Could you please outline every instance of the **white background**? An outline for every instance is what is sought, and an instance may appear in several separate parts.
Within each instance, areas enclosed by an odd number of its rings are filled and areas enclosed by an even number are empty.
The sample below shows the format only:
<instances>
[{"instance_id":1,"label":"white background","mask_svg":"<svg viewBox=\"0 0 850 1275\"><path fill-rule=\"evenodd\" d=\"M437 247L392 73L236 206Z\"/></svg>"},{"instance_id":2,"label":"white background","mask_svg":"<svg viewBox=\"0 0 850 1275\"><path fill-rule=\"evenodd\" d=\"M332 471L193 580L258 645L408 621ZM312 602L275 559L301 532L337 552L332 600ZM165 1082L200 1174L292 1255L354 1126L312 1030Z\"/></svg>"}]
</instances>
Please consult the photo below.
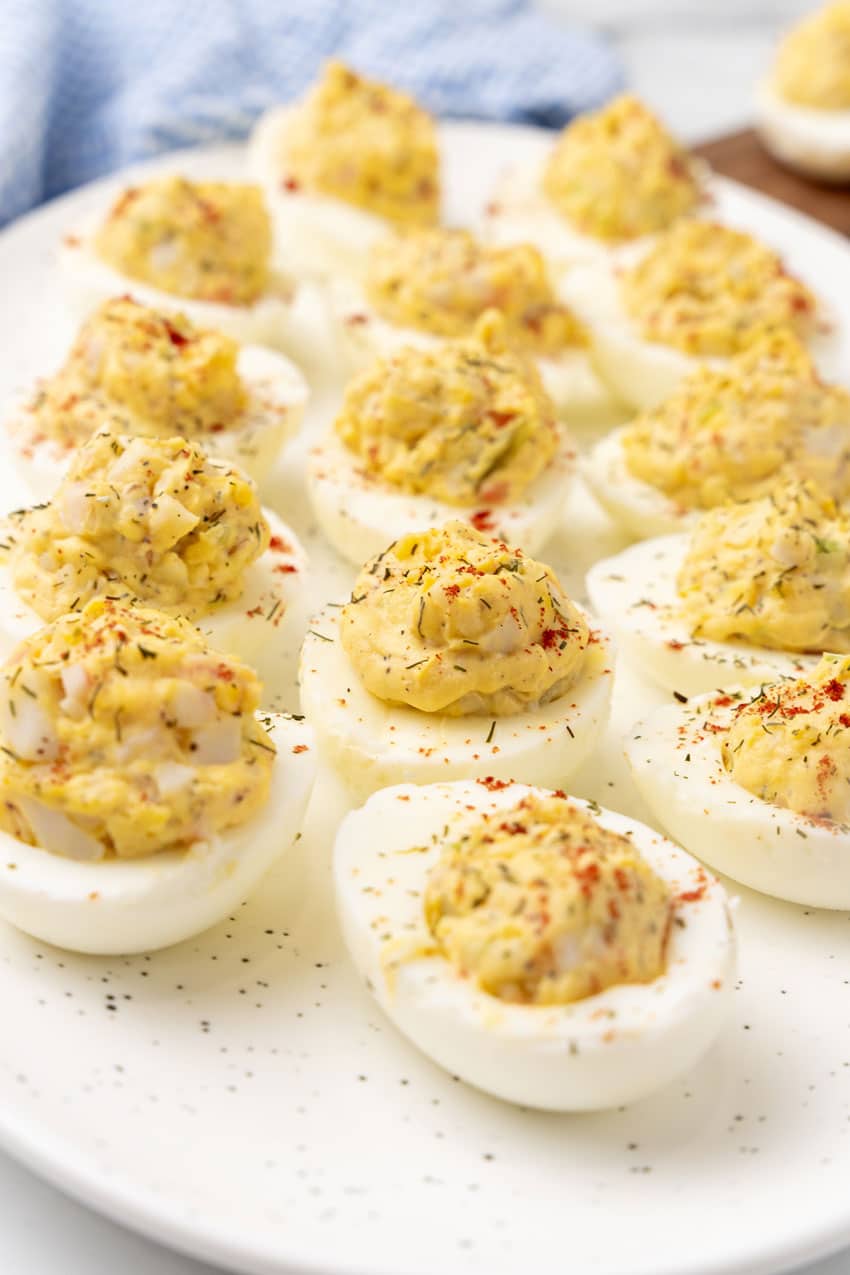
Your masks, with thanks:
<instances>
[{"instance_id":1,"label":"white background","mask_svg":"<svg viewBox=\"0 0 850 1275\"><path fill-rule=\"evenodd\" d=\"M654 0L542 0L542 6L555 16L594 22L612 38L626 62L629 85L671 120L682 137L692 142L748 123L749 99L754 79L764 69L781 26L813 6L793 0ZM88 1212L0 1154L0 1198L3 1202L0 1260L1 1275L178 1275L209 1275L213 1268L161 1249ZM850 1253L808 1267L805 1275L850 1275Z\"/></svg>"}]
</instances>

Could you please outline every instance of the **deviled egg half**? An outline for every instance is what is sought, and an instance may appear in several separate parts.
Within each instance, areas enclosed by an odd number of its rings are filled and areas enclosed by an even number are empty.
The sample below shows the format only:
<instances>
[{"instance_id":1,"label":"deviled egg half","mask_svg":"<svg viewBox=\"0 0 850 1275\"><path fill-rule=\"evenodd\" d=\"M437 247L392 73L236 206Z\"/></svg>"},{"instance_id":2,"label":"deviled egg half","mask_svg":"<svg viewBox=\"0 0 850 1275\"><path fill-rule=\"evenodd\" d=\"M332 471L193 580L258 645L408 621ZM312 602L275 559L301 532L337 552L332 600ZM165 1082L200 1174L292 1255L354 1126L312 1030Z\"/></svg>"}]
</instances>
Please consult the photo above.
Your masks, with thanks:
<instances>
[{"instance_id":1,"label":"deviled egg half","mask_svg":"<svg viewBox=\"0 0 850 1275\"><path fill-rule=\"evenodd\" d=\"M98 431L78 450L67 473L50 502L15 512L7 518L0 542L0 653L6 652L49 620L81 609L92 597L105 596L136 602L191 619L213 645L238 656L259 670L270 697L289 692L294 682L297 652L308 616L304 585L306 557L291 529L274 514L261 508L253 481L226 461L208 457L200 447L182 438L142 438L115 434L107 428Z\"/></svg>"},{"instance_id":2,"label":"deviled egg half","mask_svg":"<svg viewBox=\"0 0 850 1275\"><path fill-rule=\"evenodd\" d=\"M301 101L269 110L256 125L250 144L250 161L254 176L263 184L276 229L278 242L286 247L287 263L298 272L319 277L361 273L365 251L392 228L431 226L438 222L440 211L440 165L435 120L412 97L383 83L361 76L338 60L327 61L321 77Z\"/></svg>"},{"instance_id":3,"label":"deviled egg half","mask_svg":"<svg viewBox=\"0 0 850 1275\"><path fill-rule=\"evenodd\" d=\"M506 170L485 209L485 237L500 243L532 242L538 246L556 275L580 262L618 260L651 236L668 228L678 217L695 212L704 195L701 169L644 103L630 93L616 97L599 111L583 114L568 124L544 159L524 168Z\"/></svg>"},{"instance_id":4,"label":"deviled egg half","mask_svg":"<svg viewBox=\"0 0 850 1275\"><path fill-rule=\"evenodd\" d=\"M442 340L467 336L484 312L494 308L503 314L509 342L536 360L543 382L559 413L570 425L622 423L623 409L590 366L587 333L572 311L556 297L540 252L529 243L502 247L483 244L467 230L438 228L390 236L376 243L367 256L363 281L337 280L329 289L329 302L340 340L341 352L352 370L360 370L378 357L387 357L412 344L430 348Z\"/></svg>"},{"instance_id":5,"label":"deviled egg half","mask_svg":"<svg viewBox=\"0 0 850 1275\"><path fill-rule=\"evenodd\" d=\"M0 915L27 933L58 946L89 953L120 954L158 948L189 938L228 916L297 837L313 783L315 766L311 732L293 718L257 713L261 684L248 666L214 648L185 620L99 598L28 637L0 671L0 791Z\"/></svg>"},{"instance_id":6,"label":"deviled egg half","mask_svg":"<svg viewBox=\"0 0 850 1275\"><path fill-rule=\"evenodd\" d=\"M721 506L702 514L690 532L644 541L594 565L586 579L594 612L613 630L621 652L659 685L688 696L731 685L747 685L804 672L815 665L820 652L850 650L850 519L812 482L788 478L778 482L769 495L734 505Z\"/></svg>"},{"instance_id":7,"label":"deviled egg half","mask_svg":"<svg viewBox=\"0 0 850 1275\"><path fill-rule=\"evenodd\" d=\"M313 508L324 535L339 553L358 565L410 530L438 526L458 515L532 554L552 535L567 505L574 453L532 359L507 347L504 321L497 311L488 311L479 322L472 337L449 340L434 348L407 347L377 362L350 382L332 433L312 451L308 466L308 487Z\"/></svg>"},{"instance_id":8,"label":"deviled egg half","mask_svg":"<svg viewBox=\"0 0 850 1275\"><path fill-rule=\"evenodd\" d=\"M811 14L789 32L781 43L771 72L758 85L755 99L757 127L766 146L779 160L807 175L826 181L843 182L850 180L850 2L839 0Z\"/></svg>"},{"instance_id":9,"label":"deviled egg half","mask_svg":"<svg viewBox=\"0 0 850 1275\"><path fill-rule=\"evenodd\" d=\"M486 775L558 785L591 753L608 717L612 679L610 643L564 592L550 568L482 534L466 523L457 521L409 534L388 547L362 569L347 604L327 607L313 621L302 650L300 681L302 707L324 752L351 789L360 796L403 779L419 783Z\"/></svg>"},{"instance_id":10,"label":"deviled egg half","mask_svg":"<svg viewBox=\"0 0 850 1275\"><path fill-rule=\"evenodd\" d=\"M63 366L19 398L6 421L15 463L37 499L49 498L64 475L77 449L104 423L117 433L157 437L181 436L199 441L210 454L225 457L259 480L271 469L285 441L298 429L310 393L300 370L282 354L257 346L239 346L229 335L198 327L183 314L156 311L125 295L104 301L81 326Z\"/></svg>"},{"instance_id":11,"label":"deviled egg half","mask_svg":"<svg viewBox=\"0 0 850 1275\"><path fill-rule=\"evenodd\" d=\"M704 363L721 367L752 344L767 329L787 326L808 342L818 334L817 301L805 285L786 271L778 255L748 234L704 219L682 218L660 236L633 262L621 268L588 264L566 276L558 290L589 330L594 365L613 391L635 408L652 408L673 393L688 374Z\"/></svg>"},{"instance_id":12,"label":"deviled egg half","mask_svg":"<svg viewBox=\"0 0 850 1275\"><path fill-rule=\"evenodd\" d=\"M301 355L306 342L300 313L295 306L295 283L272 264L273 240L271 220L259 185L229 182L194 182L180 175L165 175L123 190L110 206L99 210L64 236L59 253L60 274L72 311L82 320L103 300L128 292L151 309L168 311L177 308L199 326L223 332L246 344L268 345Z\"/></svg>"},{"instance_id":13,"label":"deviled egg half","mask_svg":"<svg viewBox=\"0 0 850 1275\"><path fill-rule=\"evenodd\" d=\"M718 1037L729 1014L734 972L734 939L724 890L694 859L644 825L619 814L537 787L483 780L385 788L344 819L335 841L334 866L338 910L351 959L390 1019L420 1049L450 1073L495 1096L530 1107L562 1111L594 1110L637 1101L687 1071Z\"/></svg>"},{"instance_id":14,"label":"deviled egg half","mask_svg":"<svg viewBox=\"0 0 850 1275\"><path fill-rule=\"evenodd\" d=\"M770 330L722 369L702 367L691 373L667 399L601 440L584 462L582 472L598 500L627 531L640 538L669 534L693 523L701 511L731 500L743 500L769 494L778 477L788 472L813 479L840 504L850 496L850 394L845 388L822 381L808 352L788 329Z\"/></svg>"},{"instance_id":15,"label":"deviled egg half","mask_svg":"<svg viewBox=\"0 0 850 1275\"><path fill-rule=\"evenodd\" d=\"M850 657L830 652L802 677L768 682L758 688L710 694L662 708L634 728L626 750L636 784L661 824L702 860L747 886L804 905L847 910L850 902Z\"/></svg>"}]
</instances>

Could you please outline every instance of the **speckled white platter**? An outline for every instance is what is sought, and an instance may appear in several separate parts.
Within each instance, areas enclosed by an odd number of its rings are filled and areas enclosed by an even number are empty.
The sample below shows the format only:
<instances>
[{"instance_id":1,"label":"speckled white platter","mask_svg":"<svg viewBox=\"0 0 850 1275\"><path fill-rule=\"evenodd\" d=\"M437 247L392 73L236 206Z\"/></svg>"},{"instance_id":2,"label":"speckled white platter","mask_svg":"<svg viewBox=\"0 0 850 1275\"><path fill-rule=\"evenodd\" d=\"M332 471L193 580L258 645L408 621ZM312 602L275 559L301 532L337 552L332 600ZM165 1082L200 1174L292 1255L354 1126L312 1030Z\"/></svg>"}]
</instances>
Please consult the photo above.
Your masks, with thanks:
<instances>
[{"instance_id":1,"label":"speckled white platter","mask_svg":"<svg viewBox=\"0 0 850 1275\"><path fill-rule=\"evenodd\" d=\"M0 1143L88 1204L161 1241L242 1271L334 1275L481 1275L533 1271L545 1275L705 1275L780 1271L850 1242L850 916L800 909L739 890L740 982L733 1019L719 1044L692 1074L648 1102L599 1116L557 1117L511 1108L452 1081L394 1032L354 974L343 952L328 898L328 845L346 803L330 776L322 776L301 844L235 917L195 941L149 957L106 960L67 956L0 925ZM0 388L4 396L56 362L70 334L52 273L52 251L61 232L92 203L92 191L81 191L33 215L0 236L4 305L0 320ZM850 247L800 216L725 182L717 182L718 214L762 233L824 296L850 335ZM542 139L531 132L454 124L445 129L450 215L471 220L501 165L529 156ZM622 674L610 737L573 784L575 791L645 819L621 761L619 737L638 715L662 697ZM279 506L314 555L316 603L345 590L352 575L317 543L303 496L303 453L334 407L325 393L275 479ZM584 497L546 555L575 587L589 561L620 546L602 514ZM243 171L240 151L219 150L180 158L187 172L236 177ZM7 466L0 466L0 506L27 500ZM850 369L847 339L835 354Z\"/></svg>"}]
</instances>

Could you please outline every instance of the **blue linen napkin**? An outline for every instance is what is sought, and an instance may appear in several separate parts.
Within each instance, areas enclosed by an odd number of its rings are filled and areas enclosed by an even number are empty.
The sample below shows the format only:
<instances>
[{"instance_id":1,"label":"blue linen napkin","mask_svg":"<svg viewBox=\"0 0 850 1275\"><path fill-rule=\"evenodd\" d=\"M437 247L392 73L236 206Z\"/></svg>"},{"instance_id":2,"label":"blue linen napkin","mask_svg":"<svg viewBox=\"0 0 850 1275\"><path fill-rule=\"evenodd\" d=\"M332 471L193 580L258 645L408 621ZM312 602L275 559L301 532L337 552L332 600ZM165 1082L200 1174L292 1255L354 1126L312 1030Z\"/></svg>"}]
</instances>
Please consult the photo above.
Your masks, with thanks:
<instances>
[{"instance_id":1,"label":"blue linen napkin","mask_svg":"<svg viewBox=\"0 0 850 1275\"><path fill-rule=\"evenodd\" d=\"M360 70L412 90L430 109L440 114L560 126L578 111L597 106L621 86L621 70L616 56L596 34L548 20L525 0L143 0L2 0L0 20L0 224L57 193L136 160L171 148L244 136L262 109L300 94L314 78L323 59L336 53Z\"/></svg>"}]
</instances>

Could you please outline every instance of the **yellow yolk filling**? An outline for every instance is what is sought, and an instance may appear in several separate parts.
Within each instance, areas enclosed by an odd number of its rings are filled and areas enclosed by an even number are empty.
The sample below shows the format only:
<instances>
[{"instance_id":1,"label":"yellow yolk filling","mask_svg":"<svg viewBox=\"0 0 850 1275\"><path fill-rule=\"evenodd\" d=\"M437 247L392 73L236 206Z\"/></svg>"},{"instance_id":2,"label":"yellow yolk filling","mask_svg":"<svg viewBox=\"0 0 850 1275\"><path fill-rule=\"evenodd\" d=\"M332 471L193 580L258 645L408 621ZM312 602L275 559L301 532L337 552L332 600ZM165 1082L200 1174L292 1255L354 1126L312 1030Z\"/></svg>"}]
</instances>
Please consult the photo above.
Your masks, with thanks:
<instances>
[{"instance_id":1,"label":"yellow yolk filling","mask_svg":"<svg viewBox=\"0 0 850 1275\"><path fill-rule=\"evenodd\" d=\"M774 70L774 81L779 95L787 101L800 106L825 111L850 111L850 2L842 0L826 7L805 19L786 36L779 49Z\"/></svg>"},{"instance_id":2,"label":"yellow yolk filling","mask_svg":"<svg viewBox=\"0 0 850 1275\"><path fill-rule=\"evenodd\" d=\"M497 312L487 312L470 339L448 342L433 351L409 347L389 359L380 360L350 384L334 428L347 447L357 455L367 473L404 491L426 494L456 506L516 501L548 465L558 447L559 435L554 409L532 361L506 348L503 322Z\"/></svg>"},{"instance_id":3,"label":"yellow yolk filling","mask_svg":"<svg viewBox=\"0 0 850 1275\"><path fill-rule=\"evenodd\" d=\"M572 313L556 299L540 252L530 244L501 247L480 244L468 230L440 229L399 235L374 246L367 265L366 290L371 305L389 322L448 338L466 336L486 309L496 309L503 315L509 339L515 346L538 355L555 355L568 347L586 344L584 329Z\"/></svg>"},{"instance_id":4,"label":"yellow yolk filling","mask_svg":"<svg viewBox=\"0 0 850 1275\"><path fill-rule=\"evenodd\" d=\"M1 671L0 734L0 826L20 840L78 858L96 858L106 854L130 858L188 846L248 821L267 800L275 748L254 716L262 690L255 674L240 662L210 648L190 623L147 609L124 606L98 598L78 613L63 616L23 643Z\"/></svg>"},{"instance_id":5,"label":"yellow yolk filling","mask_svg":"<svg viewBox=\"0 0 850 1275\"><path fill-rule=\"evenodd\" d=\"M765 329L787 326L803 335L811 327L816 299L802 283L784 271L780 257L748 235L721 225L689 218L681 221L664 233L641 261L622 275L622 295L625 306L647 340L668 345L692 355L731 356L745 349L762 336Z\"/></svg>"},{"instance_id":6,"label":"yellow yolk filling","mask_svg":"<svg viewBox=\"0 0 850 1275\"><path fill-rule=\"evenodd\" d=\"M814 479L837 500L850 495L850 395L844 388L821 381L810 357L791 332L782 329L766 334L748 350L734 358L727 369L697 368L667 400L639 417L623 431L622 444L628 473L665 493L683 509L712 508L729 500L742 500L769 493L779 474L790 473Z\"/></svg>"},{"instance_id":7,"label":"yellow yolk filling","mask_svg":"<svg viewBox=\"0 0 850 1275\"><path fill-rule=\"evenodd\" d=\"M169 437L179 434L186 438L221 430L234 424L246 406L247 396L237 369L238 345L226 335L197 327L181 314L167 316L142 305L126 296L105 301L82 326L64 365L55 376L41 385L30 410L36 415L40 432L69 450L86 441L105 421L117 432Z\"/></svg>"},{"instance_id":8,"label":"yellow yolk filling","mask_svg":"<svg viewBox=\"0 0 850 1275\"><path fill-rule=\"evenodd\" d=\"M850 650L850 521L814 484L785 480L767 497L714 509L700 516L677 581L682 613L693 635L722 641L738 639L763 647L792 651Z\"/></svg>"},{"instance_id":9,"label":"yellow yolk filling","mask_svg":"<svg viewBox=\"0 0 850 1275\"><path fill-rule=\"evenodd\" d=\"M721 746L722 760L732 779L754 795L770 803L814 819L826 819L843 824L850 823L850 663L844 656L826 653L808 678L764 685L757 696L740 706Z\"/></svg>"},{"instance_id":10,"label":"yellow yolk filling","mask_svg":"<svg viewBox=\"0 0 850 1275\"><path fill-rule=\"evenodd\" d=\"M452 521L441 528L407 535L365 566L342 613L341 642L365 688L379 699L433 713L506 715L524 711L562 696L582 677L593 636L583 616L565 594L551 569L486 537L464 522Z\"/></svg>"},{"instance_id":11,"label":"yellow yolk filling","mask_svg":"<svg viewBox=\"0 0 850 1275\"><path fill-rule=\"evenodd\" d=\"M361 77L335 59L326 64L323 75L300 106L294 110L286 130L284 162L287 173L283 184L293 190L300 186L339 198L399 225L426 226L435 224L439 216L440 187L438 146L434 119L409 96L381 83Z\"/></svg>"},{"instance_id":12,"label":"yellow yolk filling","mask_svg":"<svg viewBox=\"0 0 850 1275\"><path fill-rule=\"evenodd\" d=\"M605 240L625 240L663 230L681 215L692 210L699 198L699 187L688 155L644 104L632 95L621 95L599 112L578 117L562 132L545 169L542 189L560 213L581 232Z\"/></svg>"},{"instance_id":13,"label":"yellow yolk filling","mask_svg":"<svg viewBox=\"0 0 850 1275\"><path fill-rule=\"evenodd\" d=\"M481 989L505 1001L542 1006L565 1004L591 996L617 984L650 982L663 973L672 906L671 892L626 837L606 829L562 796L526 798L513 808L482 816L455 842L448 844L428 877L424 901L426 921L440 951L464 977L472 977Z\"/></svg>"},{"instance_id":14,"label":"yellow yolk filling","mask_svg":"<svg viewBox=\"0 0 850 1275\"><path fill-rule=\"evenodd\" d=\"M142 186L129 188L117 199L95 237L94 248L100 257L124 274L178 296L233 305L252 305L268 288L272 238L271 223L259 185L219 182L195 183L178 176L154 179Z\"/></svg>"},{"instance_id":15,"label":"yellow yolk filling","mask_svg":"<svg viewBox=\"0 0 850 1275\"><path fill-rule=\"evenodd\" d=\"M11 515L7 541L15 590L45 621L76 609L96 595L119 595L194 618L240 597L246 570L268 546L269 534L253 482L226 462L212 459L186 439L135 439L103 431L93 436L79 451L51 503Z\"/></svg>"}]
</instances>

